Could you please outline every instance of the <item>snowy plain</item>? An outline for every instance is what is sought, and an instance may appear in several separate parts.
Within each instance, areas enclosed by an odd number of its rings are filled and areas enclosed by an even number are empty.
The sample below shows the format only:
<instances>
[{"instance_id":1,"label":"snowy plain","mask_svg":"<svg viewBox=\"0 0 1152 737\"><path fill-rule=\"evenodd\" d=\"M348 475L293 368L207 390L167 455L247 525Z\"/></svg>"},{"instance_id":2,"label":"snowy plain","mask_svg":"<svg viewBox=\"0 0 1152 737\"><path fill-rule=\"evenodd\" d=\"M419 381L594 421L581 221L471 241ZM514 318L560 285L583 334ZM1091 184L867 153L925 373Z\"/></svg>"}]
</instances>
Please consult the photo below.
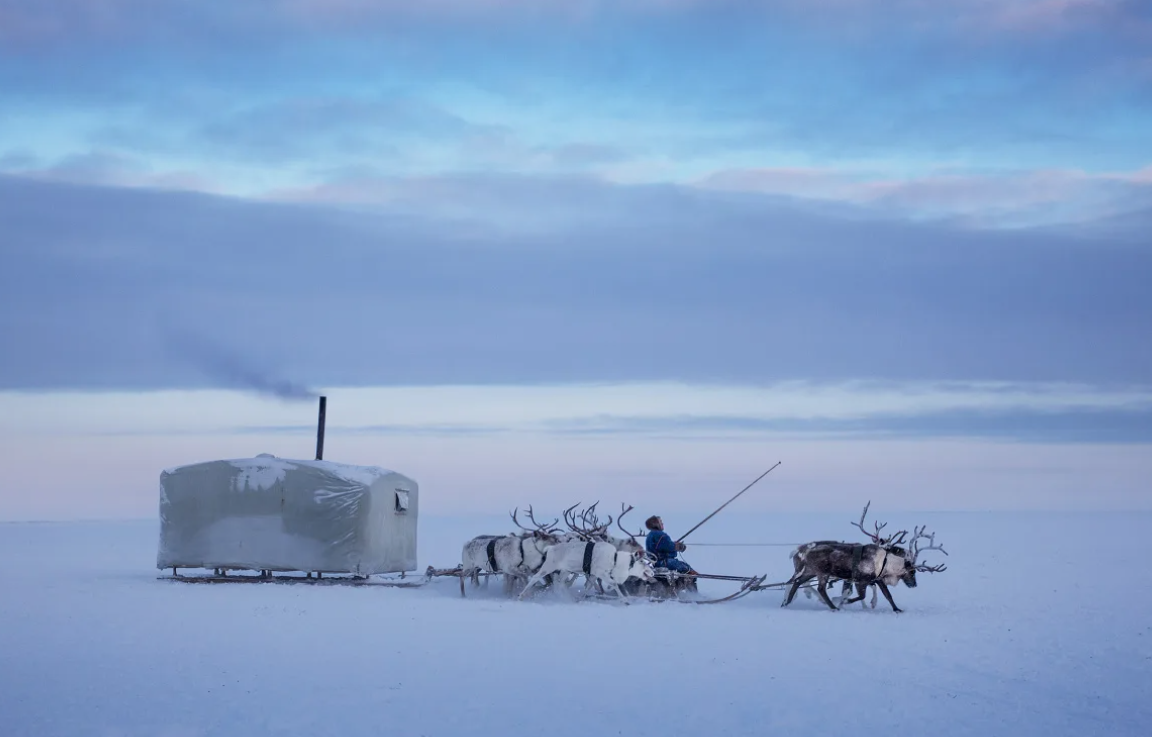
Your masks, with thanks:
<instances>
[{"instance_id":1,"label":"snowy plain","mask_svg":"<svg viewBox=\"0 0 1152 737\"><path fill-rule=\"evenodd\" d=\"M456 581L445 577L422 589L261 584L195 585L159 580L155 564L158 522L0 523L0 733L9 737L263 735L635 735L816 735L834 733L988 735L1147 735L1152 724L1152 573L1147 565L1152 513L964 513L894 514L873 510L892 530L927 521L949 552L947 572L921 576L918 589L892 589L903 614L893 613L881 597L876 608L832 612L802 595L782 610L780 591L760 592L723 605L575 603L556 597L523 602L501 599L499 584L461 599ZM743 515L731 507L688 538L687 559L701 571L785 580L791 573L788 547L693 546L693 542L797 542L820 538L860 539L849 523L859 510L835 514ZM478 533L509 531L506 517L444 518L421 516L418 566L453 567L463 541ZM674 537L699 520L664 515ZM701 593L727 594L732 584L705 581Z\"/></svg>"}]
</instances>

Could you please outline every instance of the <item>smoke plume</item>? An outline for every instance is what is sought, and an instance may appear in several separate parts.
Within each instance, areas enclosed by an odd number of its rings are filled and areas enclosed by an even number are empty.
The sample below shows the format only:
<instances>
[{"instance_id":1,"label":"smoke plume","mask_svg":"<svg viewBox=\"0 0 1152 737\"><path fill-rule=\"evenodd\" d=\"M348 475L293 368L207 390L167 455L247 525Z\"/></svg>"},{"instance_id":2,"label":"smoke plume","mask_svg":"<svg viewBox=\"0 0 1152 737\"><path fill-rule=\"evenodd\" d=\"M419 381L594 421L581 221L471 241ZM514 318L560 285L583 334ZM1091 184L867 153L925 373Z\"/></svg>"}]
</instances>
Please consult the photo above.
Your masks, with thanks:
<instances>
[{"instance_id":1,"label":"smoke plume","mask_svg":"<svg viewBox=\"0 0 1152 737\"><path fill-rule=\"evenodd\" d=\"M240 388L285 400L311 400L320 396L317 392L301 384L275 376L270 372L261 370L225 347L189 330L166 327L163 332L166 346L173 356L194 366L212 380L230 388Z\"/></svg>"}]
</instances>

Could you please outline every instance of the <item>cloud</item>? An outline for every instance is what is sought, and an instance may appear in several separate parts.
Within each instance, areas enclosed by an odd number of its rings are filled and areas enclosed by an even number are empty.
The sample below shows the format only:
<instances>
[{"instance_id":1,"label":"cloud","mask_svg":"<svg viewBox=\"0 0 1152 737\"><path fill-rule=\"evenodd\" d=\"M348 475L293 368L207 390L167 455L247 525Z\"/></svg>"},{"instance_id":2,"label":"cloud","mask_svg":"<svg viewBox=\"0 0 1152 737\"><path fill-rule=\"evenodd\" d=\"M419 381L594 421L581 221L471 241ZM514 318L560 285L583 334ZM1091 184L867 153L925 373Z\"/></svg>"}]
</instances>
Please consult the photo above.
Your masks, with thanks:
<instances>
[{"instance_id":1,"label":"cloud","mask_svg":"<svg viewBox=\"0 0 1152 737\"><path fill-rule=\"evenodd\" d=\"M699 187L729 191L748 191L860 204L912 217L968 218L987 226L1091 221L1141 209L1152 199L1152 166L1127 171L1091 172L1076 169L974 173L939 173L895 179L879 177L876 172L839 171L825 168L777 168L737 169L714 172L696 181Z\"/></svg>"},{"instance_id":2,"label":"cloud","mask_svg":"<svg viewBox=\"0 0 1152 737\"><path fill-rule=\"evenodd\" d=\"M75 183L151 189L187 190L207 192L217 191L217 184L206 177L190 171L157 171L141 159L109 151L92 151L85 154L70 155L53 162L45 162L31 155L14 155L0 160L0 172L28 179L66 183Z\"/></svg>"},{"instance_id":3,"label":"cloud","mask_svg":"<svg viewBox=\"0 0 1152 737\"><path fill-rule=\"evenodd\" d=\"M499 127L476 125L423 100L399 96L392 98L292 98L253 106L220 117L205 124L191 134L192 145L205 146L241 156L278 160L302 158L329 150L361 160L365 157L398 156L404 142L419 139L438 141L459 140L505 135Z\"/></svg>"},{"instance_id":4,"label":"cloud","mask_svg":"<svg viewBox=\"0 0 1152 737\"><path fill-rule=\"evenodd\" d=\"M1147 4L992 0L812 2L479 2L382 3L240 2L165 3L0 0L10 42L0 44L0 105L14 113L0 123L0 141L49 161L98 153L145 158L150 170L193 171L202 179L298 189L315 183L316 174L363 166L384 177L484 171L488 173L645 171L651 181L683 181L706 172L742 169L838 169L872 163L882 180L926 179L940 160L964 177L1004 165L1018 171L1118 171L1149 148L1152 116L1147 80ZM1022 12L1024 17L1072 19L1052 27L997 19Z\"/></svg>"},{"instance_id":5,"label":"cloud","mask_svg":"<svg viewBox=\"0 0 1152 737\"><path fill-rule=\"evenodd\" d=\"M807 437L832 439L943 438L985 439L1037 443L1152 443L1152 412L1103 412L1083 411L1063 413L988 413L968 411L920 415L880 415L854 419L802 419L796 418L764 419L718 416L639 418L609 416L558 422L549 429L553 432L581 436L604 436L738 441L742 440L780 438L796 439Z\"/></svg>"},{"instance_id":6,"label":"cloud","mask_svg":"<svg viewBox=\"0 0 1152 737\"><path fill-rule=\"evenodd\" d=\"M366 388L332 387L330 391L328 432L334 437L365 436L480 437L616 437L642 441L646 439L763 442L768 440L954 438L1051 443L1152 443L1152 385L1124 388L1025 382L792 382L765 385L660 383L407 386ZM223 391L166 391L137 394L0 394L10 426L0 421L0 430L40 435L65 422L73 433L102 435L315 435L316 425L294 405L261 401L269 392L238 395Z\"/></svg>"},{"instance_id":7,"label":"cloud","mask_svg":"<svg viewBox=\"0 0 1152 737\"><path fill-rule=\"evenodd\" d=\"M583 180L476 178L419 194L429 202L516 203L535 229L471 230L444 220L436 207L360 213L318 206L260 203L201 195L56 184L0 177L0 219L7 224L0 254L0 341L7 347L0 368L0 386L15 388L203 387L203 374L166 356L155 316L178 316L181 324L224 345L239 346L275 374L323 386L417 383L661 380L761 382L795 378L980 379L1119 382L1144 380L1152 369L1152 348L1144 338L1152 307L1146 281L1152 262L1146 243L1083 231L1072 238L1042 231L984 232L938 224L914 224L793 206L786 202L671 187L624 187Z\"/></svg>"}]
</instances>

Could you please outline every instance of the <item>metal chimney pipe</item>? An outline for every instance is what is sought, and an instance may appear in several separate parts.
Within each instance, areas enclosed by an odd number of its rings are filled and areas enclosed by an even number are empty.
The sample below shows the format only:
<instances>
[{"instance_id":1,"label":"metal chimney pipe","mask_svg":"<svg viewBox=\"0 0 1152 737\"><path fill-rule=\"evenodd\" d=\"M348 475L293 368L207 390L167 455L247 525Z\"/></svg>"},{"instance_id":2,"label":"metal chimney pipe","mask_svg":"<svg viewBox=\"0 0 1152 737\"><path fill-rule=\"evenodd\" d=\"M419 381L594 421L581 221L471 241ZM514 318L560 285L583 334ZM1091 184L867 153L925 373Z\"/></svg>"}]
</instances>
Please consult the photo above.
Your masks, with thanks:
<instances>
[{"instance_id":1,"label":"metal chimney pipe","mask_svg":"<svg viewBox=\"0 0 1152 737\"><path fill-rule=\"evenodd\" d=\"M326 396L319 396L319 411L317 435L316 460L323 460L323 452L326 416Z\"/></svg>"}]
</instances>

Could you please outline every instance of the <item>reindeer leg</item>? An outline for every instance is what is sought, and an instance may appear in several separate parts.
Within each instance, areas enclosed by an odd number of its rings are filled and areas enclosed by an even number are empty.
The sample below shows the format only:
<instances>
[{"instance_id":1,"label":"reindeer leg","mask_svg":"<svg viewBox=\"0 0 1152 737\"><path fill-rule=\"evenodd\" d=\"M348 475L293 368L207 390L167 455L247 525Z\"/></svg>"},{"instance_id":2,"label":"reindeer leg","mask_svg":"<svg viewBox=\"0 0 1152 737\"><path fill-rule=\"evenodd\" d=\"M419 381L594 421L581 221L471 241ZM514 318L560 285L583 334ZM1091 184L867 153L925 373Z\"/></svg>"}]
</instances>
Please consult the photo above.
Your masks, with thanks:
<instances>
[{"instance_id":1,"label":"reindeer leg","mask_svg":"<svg viewBox=\"0 0 1152 737\"><path fill-rule=\"evenodd\" d=\"M838 603L841 608L847 603L852 603L848 599L852 586L852 582L845 578L842 582L842 588Z\"/></svg>"},{"instance_id":2,"label":"reindeer leg","mask_svg":"<svg viewBox=\"0 0 1152 737\"><path fill-rule=\"evenodd\" d=\"M887 586L883 580L878 580L877 584L883 594L895 612L902 612L895 603Z\"/></svg>"},{"instance_id":3,"label":"reindeer leg","mask_svg":"<svg viewBox=\"0 0 1152 737\"><path fill-rule=\"evenodd\" d=\"M609 586L623 602L626 605L630 605L629 597L623 591L618 584L613 581L609 581Z\"/></svg>"},{"instance_id":4,"label":"reindeer leg","mask_svg":"<svg viewBox=\"0 0 1152 737\"><path fill-rule=\"evenodd\" d=\"M794 579L791 587L785 599L780 606L784 607L788 606L791 602L802 584L811 579L811 577L800 577Z\"/></svg>"},{"instance_id":5,"label":"reindeer leg","mask_svg":"<svg viewBox=\"0 0 1152 737\"><path fill-rule=\"evenodd\" d=\"M862 582L857 582L856 585L858 596L849 599L847 598L842 598L840 603L841 607L863 600L865 596L867 584ZM845 581L844 589L846 594L851 589L851 582Z\"/></svg>"},{"instance_id":6,"label":"reindeer leg","mask_svg":"<svg viewBox=\"0 0 1152 737\"><path fill-rule=\"evenodd\" d=\"M516 599L521 601L525 595L531 590L534 585L541 582L548 574L542 574L537 571L527 582L524 588Z\"/></svg>"},{"instance_id":7,"label":"reindeer leg","mask_svg":"<svg viewBox=\"0 0 1152 737\"><path fill-rule=\"evenodd\" d=\"M833 603L829 597L826 589L827 583L827 577L823 576L818 576L818 593L820 597L833 611L837 611L837 607Z\"/></svg>"},{"instance_id":8,"label":"reindeer leg","mask_svg":"<svg viewBox=\"0 0 1152 737\"><path fill-rule=\"evenodd\" d=\"M873 586L872 591L871 608L875 610L877 603L877 587Z\"/></svg>"},{"instance_id":9,"label":"reindeer leg","mask_svg":"<svg viewBox=\"0 0 1152 737\"><path fill-rule=\"evenodd\" d=\"M569 588L570 595L577 601L583 601L587 597L591 590L590 584L584 586L581 590L581 594L577 597Z\"/></svg>"}]
</instances>

